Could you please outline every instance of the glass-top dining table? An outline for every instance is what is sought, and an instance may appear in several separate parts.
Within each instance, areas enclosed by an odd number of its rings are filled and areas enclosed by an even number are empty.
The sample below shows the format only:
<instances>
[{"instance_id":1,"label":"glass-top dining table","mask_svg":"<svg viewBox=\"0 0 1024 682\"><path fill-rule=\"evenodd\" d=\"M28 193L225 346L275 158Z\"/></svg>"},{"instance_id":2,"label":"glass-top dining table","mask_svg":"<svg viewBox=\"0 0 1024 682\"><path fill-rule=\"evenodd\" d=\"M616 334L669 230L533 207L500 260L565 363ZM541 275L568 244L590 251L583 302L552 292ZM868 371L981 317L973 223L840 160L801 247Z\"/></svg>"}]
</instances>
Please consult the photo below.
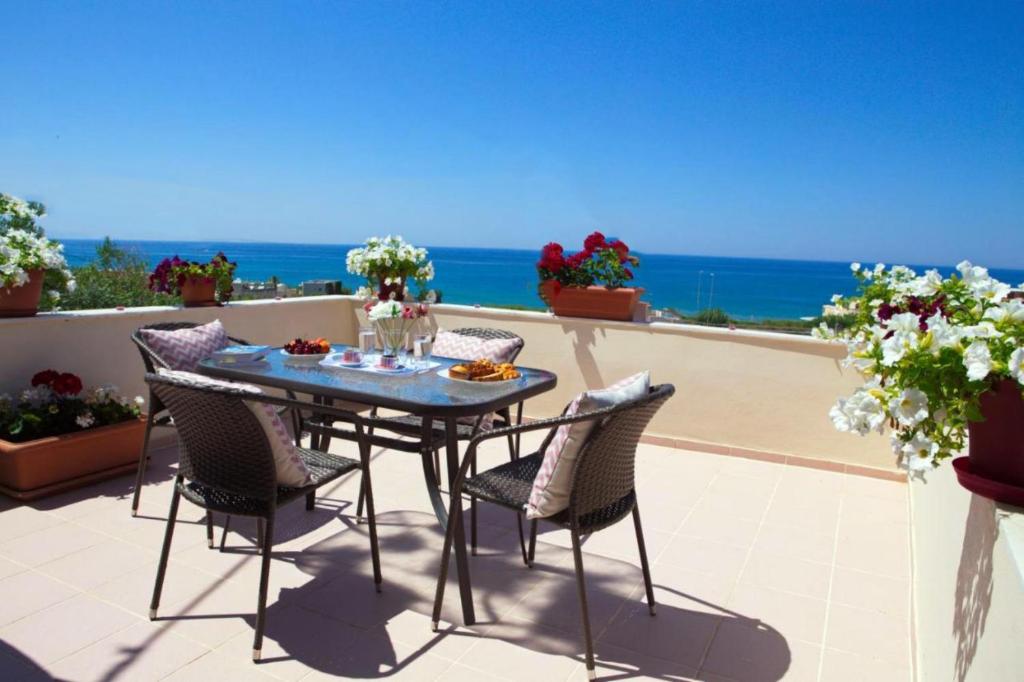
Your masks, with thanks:
<instances>
[{"instance_id":1,"label":"glass-top dining table","mask_svg":"<svg viewBox=\"0 0 1024 682\"><path fill-rule=\"evenodd\" d=\"M500 382L467 382L447 378L445 369L461 361L442 357L432 357L433 367L388 374L353 368L315 364L296 364L275 348L259 363L225 363L209 358L200 362L197 371L208 376L280 389L311 397L310 411L316 413L317 403L339 401L393 410L422 418L421 432L425 443L431 442L435 421L444 424L446 460L449 479L453 481L461 463L458 448L458 418L475 418L505 409L555 388L558 379L554 373L538 369L516 367L522 375L517 379ZM455 553L464 620L468 626L475 622L470 586L464 527L461 505L456 505ZM426 489L439 522L444 528L450 520L434 471L431 453L425 447L421 453ZM332 352L343 352L348 346L332 345Z\"/></svg>"}]
</instances>

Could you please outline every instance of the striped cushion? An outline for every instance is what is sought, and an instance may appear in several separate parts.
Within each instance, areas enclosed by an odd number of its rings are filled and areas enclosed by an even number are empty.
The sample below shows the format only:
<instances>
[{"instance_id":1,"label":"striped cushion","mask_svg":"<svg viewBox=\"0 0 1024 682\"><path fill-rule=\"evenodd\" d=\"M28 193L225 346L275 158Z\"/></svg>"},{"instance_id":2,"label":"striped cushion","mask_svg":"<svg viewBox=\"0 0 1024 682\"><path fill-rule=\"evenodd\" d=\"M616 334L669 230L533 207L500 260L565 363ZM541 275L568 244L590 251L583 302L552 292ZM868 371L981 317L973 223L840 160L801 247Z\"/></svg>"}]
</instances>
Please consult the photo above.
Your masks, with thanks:
<instances>
[{"instance_id":1,"label":"striped cushion","mask_svg":"<svg viewBox=\"0 0 1024 682\"><path fill-rule=\"evenodd\" d=\"M472 361L480 359L487 359L496 363L509 362L519 347L520 341L516 339L484 339L442 330L439 330L435 337L432 351L434 355L466 361Z\"/></svg>"},{"instance_id":2,"label":"striped cushion","mask_svg":"<svg viewBox=\"0 0 1024 682\"><path fill-rule=\"evenodd\" d=\"M531 519L549 517L562 511L568 507L574 467L579 452L595 425L593 420L560 425L544 453L543 461L534 481L529 500L526 506L527 517ZM603 389L584 392L576 397L567 408L565 417L609 407L642 397L648 393L650 386L650 372L646 371L629 377Z\"/></svg>"},{"instance_id":3,"label":"striped cushion","mask_svg":"<svg viewBox=\"0 0 1024 682\"><path fill-rule=\"evenodd\" d=\"M243 400L244 404L252 411L267 437L274 459L277 481L279 485L289 487L303 487L311 481L311 474L308 468L297 452L291 434L273 406L267 403L256 400ZM159 368L157 374L200 388L214 388L227 389L242 395L262 395L262 390L254 385L220 380L190 372L170 370Z\"/></svg>"},{"instance_id":4,"label":"striped cushion","mask_svg":"<svg viewBox=\"0 0 1024 682\"><path fill-rule=\"evenodd\" d=\"M192 328L173 330L141 329L139 333L146 344L172 369L193 372L200 361L209 356L215 351L227 346L229 341L224 327L219 320Z\"/></svg>"}]
</instances>

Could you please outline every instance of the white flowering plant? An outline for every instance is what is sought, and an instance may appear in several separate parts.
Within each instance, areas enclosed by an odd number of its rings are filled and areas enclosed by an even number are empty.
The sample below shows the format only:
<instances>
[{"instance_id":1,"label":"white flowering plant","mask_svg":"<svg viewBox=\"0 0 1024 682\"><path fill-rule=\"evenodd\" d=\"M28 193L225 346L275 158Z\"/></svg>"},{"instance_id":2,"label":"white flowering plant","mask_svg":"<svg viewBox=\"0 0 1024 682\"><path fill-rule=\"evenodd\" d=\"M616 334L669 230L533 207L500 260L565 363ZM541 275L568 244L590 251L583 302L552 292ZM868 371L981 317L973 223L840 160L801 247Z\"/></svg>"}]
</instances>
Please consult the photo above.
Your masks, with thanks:
<instances>
[{"instance_id":1,"label":"white flowering plant","mask_svg":"<svg viewBox=\"0 0 1024 682\"><path fill-rule=\"evenodd\" d=\"M368 289L359 291L372 294L373 289L380 300L403 300L408 293L407 283L412 280L423 291L434 276L434 267L428 256L427 249L414 247L399 236L389 235L383 238L375 237L368 238L362 247L355 248L349 251L346 258L346 266L349 273L366 279Z\"/></svg>"},{"instance_id":2,"label":"white flowering plant","mask_svg":"<svg viewBox=\"0 0 1024 682\"><path fill-rule=\"evenodd\" d=\"M368 319L375 327L384 347L385 354L395 354L404 345L407 335L415 326L418 320L428 314L428 306L423 303L414 305L401 303L394 300L382 300L375 303L369 302L363 307Z\"/></svg>"},{"instance_id":3,"label":"white flowering plant","mask_svg":"<svg viewBox=\"0 0 1024 682\"><path fill-rule=\"evenodd\" d=\"M1020 390L1024 385L1024 283L1016 289L992 277L987 269L964 261L957 266L957 273L945 279L936 269L920 275L905 266L862 268L858 262L850 265L858 284L858 294L849 297L835 296L833 302L852 312L855 321L843 332L834 333L823 324L814 335L840 341L848 347L844 365L862 374L866 382L851 395L840 399L829 413L836 429L861 435L891 427L893 449L904 466L912 471L930 468L965 448L968 423L982 420L979 398L999 381L1014 381Z\"/></svg>"},{"instance_id":4,"label":"white flowering plant","mask_svg":"<svg viewBox=\"0 0 1024 682\"><path fill-rule=\"evenodd\" d=\"M30 388L23 390L16 398L6 394L0 394L0 438L14 442L21 442L119 423L139 417L144 400L140 395L130 400L120 394L116 386L102 386L85 390L80 378L74 374L47 369L37 373L32 378Z\"/></svg>"},{"instance_id":5,"label":"white flowering plant","mask_svg":"<svg viewBox=\"0 0 1024 682\"><path fill-rule=\"evenodd\" d=\"M45 214L45 207L38 202L29 202L0 192L0 289L20 287L28 283L31 273L37 270L45 270L43 309L57 306L62 293L74 290L75 282L64 258L62 244L46 238L38 222Z\"/></svg>"}]
</instances>

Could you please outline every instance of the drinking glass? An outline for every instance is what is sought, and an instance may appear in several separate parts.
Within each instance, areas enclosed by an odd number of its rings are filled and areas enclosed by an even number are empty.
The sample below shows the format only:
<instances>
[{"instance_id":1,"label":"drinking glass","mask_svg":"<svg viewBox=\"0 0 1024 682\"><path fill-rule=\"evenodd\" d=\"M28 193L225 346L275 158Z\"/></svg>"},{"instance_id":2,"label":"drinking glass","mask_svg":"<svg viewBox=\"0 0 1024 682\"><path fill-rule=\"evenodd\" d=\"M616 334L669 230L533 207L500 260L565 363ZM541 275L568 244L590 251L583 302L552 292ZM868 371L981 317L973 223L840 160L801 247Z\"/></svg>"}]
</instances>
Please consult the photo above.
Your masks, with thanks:
<instances>
[{"instance_id":1,"label":"drinking glass","mask_svg":"<svg viewBox=\"0 0 1024 682\"><path fill-rule=\"evenodd\" d=\"M429 367L430 360L432 352L432 335L420 333L415 336L413 344L414 355L417 359L420 367L425 369Z\"/></svg>"},{"instance_id":2,"label":"drinking glass","mask_svg":"<svg viewBox=\"0 0 1024 682\"><path fill-rule=\"evenodd\" d=\"M375 328L370 326L365 326L360 328L359 333L359 347L364 356L368 355L374 351L376 347L376 339L377 333Z\"/></svg>"}]
</instances>

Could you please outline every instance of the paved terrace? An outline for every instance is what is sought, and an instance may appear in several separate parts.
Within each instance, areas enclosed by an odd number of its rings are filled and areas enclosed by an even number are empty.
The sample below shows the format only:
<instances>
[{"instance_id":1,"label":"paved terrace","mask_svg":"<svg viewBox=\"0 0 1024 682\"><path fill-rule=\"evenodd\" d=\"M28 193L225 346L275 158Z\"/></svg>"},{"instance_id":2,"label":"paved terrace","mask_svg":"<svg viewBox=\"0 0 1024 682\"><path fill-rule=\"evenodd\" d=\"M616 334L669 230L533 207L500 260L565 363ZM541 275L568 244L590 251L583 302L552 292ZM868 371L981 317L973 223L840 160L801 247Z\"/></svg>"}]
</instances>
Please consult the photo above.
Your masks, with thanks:
<instances>
[{"instance_id":1,"label":"paved terrace","mask_svg":"<svg viewBox=\"0 0 1024 682\"><path fill-rule=\"evenodd\" d=\"M471 561L478 625L457 628L457 587L448 588L442 632L431 633L429 616L443 537L428 506L417 458L403 453L378 453L373 462L384 577L383 594L373 592L366 527L353 522L357 480L351 476L324 490L313 513L297 503L281 511L271 575L264 663L249 661L260 565L252 546L254 521L239 518L229 532L227 553L207 549L201 511L183 500L158 622L146 618L177 458L173 447L155 452L138 519L129 516L130 476L27 505L0 499L0 679L7 680L307 680L331 679L486 680L585 680L569 535L543 526L533 571L522 565L510 512L481 504L481 550ZM628 521L585 539L585 560L600 679L702 680L724 682L910 680L910 573L907 486L893 481L643 444L638 457L638 492L659 607L656 618L648 617L633 532ZM483 455L483 466L508 456L500 442Z\"/></svg>"}]
</instances>

